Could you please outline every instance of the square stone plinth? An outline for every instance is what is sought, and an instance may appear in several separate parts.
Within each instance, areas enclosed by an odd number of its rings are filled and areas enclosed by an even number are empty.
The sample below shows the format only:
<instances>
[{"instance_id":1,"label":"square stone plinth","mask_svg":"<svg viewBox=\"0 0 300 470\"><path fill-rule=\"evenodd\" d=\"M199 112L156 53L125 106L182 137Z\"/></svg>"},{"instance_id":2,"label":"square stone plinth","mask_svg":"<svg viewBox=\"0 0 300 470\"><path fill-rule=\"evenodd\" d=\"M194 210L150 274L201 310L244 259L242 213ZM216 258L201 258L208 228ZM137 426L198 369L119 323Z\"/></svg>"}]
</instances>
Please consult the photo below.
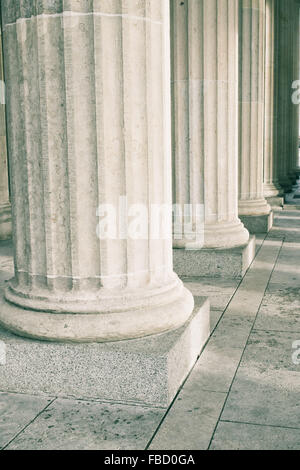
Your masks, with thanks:
<instances>
[{"instance_id":1,"label":"square stone plinth","mask_svg":"<svg viewBox=\"0 0 300 470\"><path fill-rule=\"evenodd\" d=\"M279 211L283 210L284 202L284 197L278 196L276 197L266 197L266 199L268 203L272 208L273 211Z\"/></svg>"},{"instance_id":2,"label":"square stone plinth","mask_svg":"<svg viewBox=\"0 0 300 470\"><path fill-rule=\"evenodd\" d=\"M160 407L168 407L185 379L191 370L209 337L210 331L210 308L208 299L200 296L197 300L193 314L185 325L174 331L141 339L111 343L91 343L81 344L45 342L18 337L6 330L0 328L0 347L6 349L6 360L0 363L0 391L5 391L53 396L83 398L92 398L110 402L142 404Z\"/></svg>"},{"instance_id":3,"label":"square stone plinth","mask_svg":"<svg viewBox=\"0 0 300 470\"><path fill-rule=\"evenodd\" d=\"M269 214L263 215L243 216L245 215L239 216L239 217L242 222L251 234L268 233L271 229L273 225L274 217L274 213L272 210Z\"/></svg>"},{"instance_id":4,"label":"square stone plinth","mask_svg":"<svg viewBox=\"0 0 300 470\"><path fill-rule=\"evenodd\" d=\"M173 252L174 270L179 276L198 277L213 277L236 278L238 279L243 277L255 257L255 236L251 236L248 244L238 247L226 249L200 249L196 250L174 249Z\"/></svg>"}]
</instances>

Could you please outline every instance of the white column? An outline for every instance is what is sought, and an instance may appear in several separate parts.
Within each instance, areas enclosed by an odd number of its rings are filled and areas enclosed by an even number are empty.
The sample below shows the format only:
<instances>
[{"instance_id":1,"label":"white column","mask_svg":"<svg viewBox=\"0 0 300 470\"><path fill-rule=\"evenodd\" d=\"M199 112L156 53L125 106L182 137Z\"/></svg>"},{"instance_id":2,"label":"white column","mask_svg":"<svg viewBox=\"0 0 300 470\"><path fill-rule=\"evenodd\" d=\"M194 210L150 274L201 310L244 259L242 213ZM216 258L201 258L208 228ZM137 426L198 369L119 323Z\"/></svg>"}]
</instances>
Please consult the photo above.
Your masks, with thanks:
<instances>
[{"instance_id":1,"label":"white column","mask_svg":"<svg viewBox=\"0 0 300 470\"><path fill-rule=\"evenodd\" d=\"M5 89L3 72L2 49L2 43L1 28L0 31L0 240L5 240L11 238L11 207L9 199L8 177L7 158L6 127L5 110Z\"/></svg>"},{"instance_id":2,"label":"white column","mask_svg":"<svg viewBox=\"0 0 300 470\"><path fill-rule=\"evenodd\" d=\"M250 236L238 217L238 177L237 130L238 86L238 73L237 2L233 0L173 0L171 4L173 87L173 149L174 171L174 201L182 206L188 204L204 206L204 248L228 248L246 244ZM175 247L190 247L197 248L197 244L184 240L174 240Z\"/></svg>"},{"instance_id":3,"label":"white column","mask_svg":"<svg viewBox=\"0 0 300 470\"><path fill-rule=\"evenodd\" d=\"M265 19L265 0L239 0L239 215L244 216L256 216L269 214L271 209L264 197L263 180L264 140L264 71Z\"/></svg>"},{"instance_id":4,"label":"white column","mask_svg":"<svg viewBox=\"0 0 300 470\"><path fill-rule=\"evenodd\" d=\"M264 132L264 197L271 197L278 196L282 193L282 189L279 184L278 177L277 146L277 135L276 128L278 116L277 115L278 105L277 101L278 93L278 28L279 0L266 0L266 31L265 35L266 39L265 54L265 107L264 111L265 115Z\"/></svg>"},{"instance_id":5,"label":"white column","mask_svg":"<svg viewBox=\"0 0 300 470\"><path fill-rule=\"evenodd\" d=\"M45 339L80 341L114 341L160 333L180 326L188 319L193 309L193 298L174 273L172 263L170 70L169 5L167 1L153 0L74 1L45 3L32 6L26 1L20 1L18 8L12 8L10 1L3 1L4 45L8 92L9 139L15 231L15 276L6 290L6 300L20 307L14 315L0 311L0 321L19 334ZM126 196L130 214L127 234L112 231L105 239L97 237L97 207L107 204L118 210L120 196ZM147 216L147 209L154 205L167 205L167 213L140 224L140 215ZM164 237L155 235L156 224L166 225ZM114 223L114 212L105 218Z\"/></svg>"}]
</instances>

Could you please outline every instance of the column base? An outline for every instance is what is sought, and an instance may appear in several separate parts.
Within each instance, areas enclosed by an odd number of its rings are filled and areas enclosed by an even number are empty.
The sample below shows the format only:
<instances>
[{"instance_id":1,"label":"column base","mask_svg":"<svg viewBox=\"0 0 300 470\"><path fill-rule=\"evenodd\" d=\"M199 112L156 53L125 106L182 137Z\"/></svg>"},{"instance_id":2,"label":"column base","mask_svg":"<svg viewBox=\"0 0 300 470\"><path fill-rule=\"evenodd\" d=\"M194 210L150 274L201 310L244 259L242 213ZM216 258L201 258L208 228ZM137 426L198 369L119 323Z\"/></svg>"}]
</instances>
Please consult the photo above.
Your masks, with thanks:
<instances>
[{"instance_id":1,"label":"column base","mask_svg":"<svg viewBox=\"0 0 300 470\"><path fill-rule=\"evenodd\" d=\"M160 407L168 407L196 361L210 334L209 301L205 298L199 298L190 319L179 329L163 334L137 340L125 341L113 343L69 344L36 341L15 336L7 330L0 329L0 340L6 344L6 364L0 367L0 377L1 391L51 395L63 397L87 398L96 398L103 401L142 404Z\"/></svg>"},{"instance_id":2,"label":"column base","mask_svg":"<svg viewBox=\"0 0 300 470\"><path fill-rule=\"evenodd\" d=\"M285 192L291 192L292 190L293 184L289 177L286 177L279 180L280 184L284 191Z\"/></svg>"},{"instance_id":3,"label":"column base","mask_svg":"<svg viewBox=\"0 0 300 470\"><path fill-rule=\"evenodd\" d=\"M298 177L298 176L295 171L291 171L288 176L291 181L293 185L296 185Z\"/></svg>"},{"instance_id":4,"label":"column base","mask_svg":"<svg viewBox=\"0 0 300 470\"><path fill-rule=\"evenodd\" d=\"M242 198L239 202L239 217L242 222L243 222L242 217L247 216L262 216L269 215L271 210L270 206L265 198L260 198L262 199L248 199L242 200Z\"/></svg>"},{"instance_id":5,"label":"column base","mask_svg":"<svg viewBox=\"0 0 300 470\"><path fill-rule=\"evenodd\" d=\"M240 219L251 234L268 233L271 229L273 225L274 215L273 211L272 210L269 214L261 215L240 215Z\"/></svg>"},{"instance_id":6,"label":"column base","mask_svg":"<svg viewBox=\"0 0 300 470\"><path fill-rule=\"evenodd\" d=\"M198 277L214 277L235 278L239 279L243 277L255 257L255 237L251 236L247 244L237 247L224 249L208 248L204 248L200 250L173 249L174 269L179 276Z\"/></svg>"},{"instance_id":7,"label":"column base","mask_svg":"<svg viewBox=\"0 0 300 470\"><path fill-rule=\"evenodd\" d=\"M267 197L266 199L268 203L271 207L273 211L279 211L283 210L284 202L284 197L282 196L278 196L276 197Z\"/></svg>"},{"instance_id":8,"label":"column base","mask_svg":"<svg viewBox=\"0 0 300 470\"><path fill-rule=\"evenodd\" d=\"M279 197L283 192L282 188L280 187L279 183L275 182L276 183L265 183L264 186L264 196L267 201L267 203L269 199L275 197Z\"/></svg>"},{"instance_id":9,"label":"column base","mask_svg":"<svg viewBox=\"0 0 300 470\"><path fill-rule=\"evenodd\" d=\"M11 210L11 206L10 204L6 204L4 205L0 205L0 240L7 240L11 238L12 234Z\"/></svg>"},{"instance_id":10,"label":"column base","mask_svg":"<svg viewBox=\"0 0 300 470\"><path fill-rule=\"evenodd\" d=\"M29 294L17 292L12 288L13 280L9 283L0 301L0 324L20 336L49 341L74 342L112 342L139 338L162 333L179 328L189 319L194 307L194 298L174 273L174 282L169 286L163 286L159 289L135 291L111 295L110 290L107 298L103 293L98 299L91 302L88 295L85 301L71 292L69 301L66 293L61 295L61 302L57 299L49 303L42 298L38 299L37 294L32 299Z\"/></svg>"},{"instance_id":11,"label":"column base","mask_svg":"<svg viewBox=\"0 0 300 470\"><path fill-rule=\"evenodd\" d=\"M197 249L201 248L210 249L228 249L242 246L247 244L249 240L249 233L242 223L240 218L233 222L213 223L209 223L205 224L204 229L204 239L202 247L190 247L186 246L187 249Z\"/></svg>"}]
</instances>

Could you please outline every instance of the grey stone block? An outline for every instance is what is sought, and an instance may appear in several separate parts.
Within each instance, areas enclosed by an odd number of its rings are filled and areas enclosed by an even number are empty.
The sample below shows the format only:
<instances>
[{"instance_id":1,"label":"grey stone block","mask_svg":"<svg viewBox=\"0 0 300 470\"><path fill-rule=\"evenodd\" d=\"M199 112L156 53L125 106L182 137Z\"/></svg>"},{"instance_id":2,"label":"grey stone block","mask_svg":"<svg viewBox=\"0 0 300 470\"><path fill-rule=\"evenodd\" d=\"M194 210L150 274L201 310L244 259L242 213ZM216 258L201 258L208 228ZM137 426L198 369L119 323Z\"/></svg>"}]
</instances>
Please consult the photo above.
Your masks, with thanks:
<instances>
[{"instance_id":1,"label":"grey stone block","mask_svg":"<svg viewBox=\"0 0 300 470\"><path fill-rule=\"evenodd\" d=\"M284 197L282 196L283 197L277 196L279 197L267 197L266 199L268 203L272 208L273 211L276 211L283 210L284 202Z\"/></svg>"},{"instance_id":2,"label":"grey stone block","mask_svg":"<svg viewBox=\"0 0 300 470\"><path fill-rule=\"evenodd\" d=\"M300 204L293 204L289 203L291 204L285 204L284 206L284 210L289 211L296 211L300 210Z\"/></svg>"},{"instance_id":3,"label":"grey stone block","mask_svg":"<svg viewBox=\"0 0 300 470\"><path fill-rule=\"evenodd\" d=\"M185 325L174 331L141 339L109 343L91 343L81 344L46 342L18 337L6 330L0 328L0 340L6 344L6 364L0 367L0 390L51 396L82 398L92 398L112 402L143 404L167 408L196 361L210 334L209 317L210 306L207 298L199 296L192 316ZM2 302L1 309L6 305Z\"/></svg>"},{"instance_id":4,"label":"grey stone block","mask_svg":"<svg viewBox=\"0 0 300 470\"><path fill-rule=\"evenodd\" d=\"M255 237L251 236L247 245L228 249L205 249L195 250L173 249L174 270L179 276L212 277L236 278L237 279L242 278L252 262L255 256Z\"/></svg>"},{"instance_id":5,"label":"grey stone block","mask_svg":"<svg viewBox=\"0 0 300 470\"><path fill-rule=\"evenodd\" d=\"M239 216L239 217L245 226L251 234L266 233L268 233L271 229L273 225L274 218L274 214L272 210L269 214L264 215L244 216L246 215Z\"/></svg>"}]
</instances>

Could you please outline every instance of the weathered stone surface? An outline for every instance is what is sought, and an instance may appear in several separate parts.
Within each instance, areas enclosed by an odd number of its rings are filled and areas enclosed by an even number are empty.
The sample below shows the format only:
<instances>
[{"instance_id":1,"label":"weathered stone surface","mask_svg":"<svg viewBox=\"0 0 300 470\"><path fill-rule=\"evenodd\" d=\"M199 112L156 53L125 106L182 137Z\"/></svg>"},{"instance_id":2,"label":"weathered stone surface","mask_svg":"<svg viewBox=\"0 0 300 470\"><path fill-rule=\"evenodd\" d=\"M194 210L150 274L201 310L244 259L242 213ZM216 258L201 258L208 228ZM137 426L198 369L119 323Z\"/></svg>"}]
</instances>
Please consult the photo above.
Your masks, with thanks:
<instances>
[{"instance_id":1,"label":"weathered stone surface","mask_svg":"<svg viewBox=\"0 0 300 470\"><path fill-rule=\"evenodd\" d=\"M216 392L200 390L192 383L187 382L181 392L172 408L168 414L150 446L149 450L180 450L184 451L189 450L207 450L214 430L226 398L226 394Z\"/></svg>"},{"instance_id":2,"label":"weathered stone surface","mask_svg":"<svg viewBox=\"0 0 300 470\"><path fill-rule=\"evenodd\" d=\"M174 201L182 207L187 204L193 205L192 226L196 232L197 220L196 206L200 205L203 209L202 223L198 224L198 240L174 240L174 248L231 248L244 245L249 241L249 234L238 218L237 197L237 164L238 158L237 135L238 76L237 72L238 28L237 5L236 1L220 2L212 2L204 0L188 0L184 1L174 0L171 5L172 66L173 126Z\"/></svg>"},{"instance_id":3,"label":"weathered stone surface","mask_svg":"<svg viewBox=\"0 0 300 470\"><path fill-rule=\"evenodd\" d=\"M265 215L270 213L271 209L264 198L263 179L264 155L264 73L265 65L264 61L265 13L265 0L239 0L239 122L239 216L258 215Z\"/></svg>"},{"instance_id":4,"label":"weathered stone surface","mask_svg":"<svg viewBox=\"0 0 300 470\"><path fill-rule=\"evenodd\" d=\"M1 412L0 419L0 450L5 446L13 439L36 417L38 413L42 412L45 407L50 404L52 398L32 396L23 394L5 393L0 391L0 408ZM4 366L0 365L0 370Z\"/></svg>"},{"instance_id":5,"label":"weathered stone surface","mask_svg":"<svg viewBox=\"0 0 300 470\"><path fill-rule=\"evenodd\" d=\"M271 331L253 331L249 339L246 351L232 387L221 419L260 425L267 425L288 427L300 429L299 388L299 365L293 364L292 358L293 350L292 344L299 339L299 333Z\"/></svg>"},{"instance_id":6,"label":"weathered stone surface","mask_svg":"<svg viewBox=\"0 0 300 470\"><path fill-rule=\"evenodd\" d=\"M279 211L283 210L284 202L284 198L285 197L281 196L273 197L266 197L266 199L268 203L271 207L273 211Z\"/></svg>"},{"instance_id":7,"label":"weathered stone surface","mask_svg":"<svg viewBox=\"0 0 300 470\"><path fill-rule=\"evenodd\" d=\"M204 298L198 298L194 313L189 322L177 330L143 339L111 343L69 344L36 341L15 336L6 330L0 329L0 340L5 341L7 352L6 366L0 366L0 378L1 390L60 396L69 396L80 398L95 398L110 401L137 403L166 407L170 404L180 386L190 371L209 336L209 302ZM6 308L8 304L2 303L0 309Z\"/></svg>"},{"instance_id":8,"label":"weathered stone surface","mask_svg":"<svg viewBox=\"0 0 300 470\"><path fill-rule=\"evenodd\" d=\"M6 450L128 450L144 450L164 415L164 410L146 407L98 403L94 401L81 401L66 399L57 399L40 414L29 427L8 446Z\"/></svg>"},{"instance_id":9,"label":"weathered stone surface","mask_svg":"<svg viewBox=\"0 0 300 470\"><path fill-rule=\"evenodd\" d=\"M260 426L241 423L223 422L221 421L218 426L209 450L252 450L250 451L259 450L265 451L272 450L276 451L283 450L291 450L295 451L300 449L300 434L299 430L278 427L274 426Z\"/></svg>"},{"instance_id":10,"label":"weathered stone surface","mask_svg":"<svg viewBox=\"0 0 300 470\"><path fill-rule=\"evenodd\" d=\"M3 70L2 45L1 24L0 27L0 240L5 240L10 239L12 234L11 211L11 207L9 199L8 176L6 130L5 105L5 88Z\"/></svg>"},{"instance_id":11,"label":"weathered stone surface","mask_svg":"<svg viewBox=\"0 0 300 470\"><path fill-rule=\"evenodd\" d=\"M255 237L251 237L248 244L239 247L223 249L209 249L193 250L175 249L173 250L174 262L174 271L180 276L199 276L210 277L212 276L228 278L242 278L252 262L255 256Z\"/></svg>"},{"instance_id":12,"label":"weathered stone surface","mask_svg":"<svg viewBox=\"0 0 300 470\"><path fill-rule=\"evenodd\" d=\"M266 0L266 27L265 36L266 40L265 53L265 90L264 113L264 170L263 174L264 188L264 195L269 205L278 207L276 199L283 191L279 184L278 177L277 131L276 129L278 117L278 62L277 58L278 50L278 26L279 4L278 0Z\"/></svg>"},{"instance_id":13,"label":"weathered stone surface","mask_svg":"<svg viewBox=\"0 0 300 470\"><path fill-rule=\"evenodd\" d=\"M23 0L16 5L6 0L2 6L6 58L8 135L13 212L16 272L5 293L8 306L0 311L0 321L19 334L42 339L69 341L111 341L136 338L167 331L179 327L187 321L193 310L193 299L172 270L171 188L170 43L169 31L170 19L168 2L148 1L95 2L82 0L32 2ZM124 195L129 207L140 205L147 210L152 205L170 205L169 218L159 214L159 224L167 226L164 234L151 239L156 221L146 220L146 236L136 238L128 234L97 237L97 228L104 204L111 204L117 214ZM14 8L18 22L10 23ZM97 5L106 6L98 11Z\"/></svg>"},{"instance_id":14,"label":"weathered stone surface","mask_svg":"<svg viewBox=\"0 0 300 470\"><path fill-rule=\"evenodd\" d=\"M280 184L285 191L290 191L293 185L289 176L290 168L291 135L290 130L293 125L291 122L291 115L295 106L291 100L291 96L293 92L291 88L292 84L295 79L291 58L291 32L295 27L292 20L290 7L293 2L286 3L278 1L278 26L279 24L278 33L277 50L278 68L278 109L276 126L277 140L278 178ZM297 71L296 76L300 75Z\"/></svg>"},{"instance_id":15,"label":"weathered stone surface","mask_svg":"<svg viewBox=\"0 0 300 470\"><path fill-rule=\"evenodd\" d=\"M261 215L246 215L240 216L240 218L251 234L268 233L271 229L273 225L274 218L274 214L272 210L269 214Z\"/></svg>"}]
</instances>

